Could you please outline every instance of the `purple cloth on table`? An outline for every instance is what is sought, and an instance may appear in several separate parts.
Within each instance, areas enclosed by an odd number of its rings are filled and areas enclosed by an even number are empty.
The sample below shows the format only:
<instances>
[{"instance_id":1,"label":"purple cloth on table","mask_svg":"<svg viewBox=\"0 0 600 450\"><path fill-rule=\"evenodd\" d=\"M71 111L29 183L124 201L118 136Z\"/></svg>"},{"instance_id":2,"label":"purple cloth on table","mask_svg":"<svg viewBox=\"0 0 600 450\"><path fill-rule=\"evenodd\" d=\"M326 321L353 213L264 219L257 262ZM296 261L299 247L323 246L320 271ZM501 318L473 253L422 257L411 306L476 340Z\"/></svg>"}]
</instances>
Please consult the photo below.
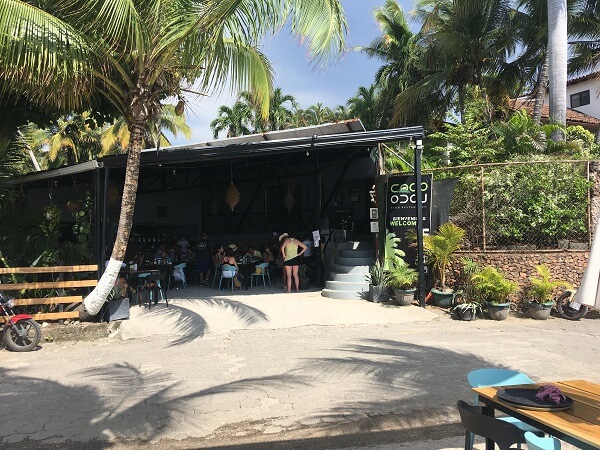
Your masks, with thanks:
<instances>
[{"instance_id":1,"label":"purple cloth on table","mask_svg":"<svg viewBox=\"0 0 600 450\"><path fill-rule=\"evenodd\" d=\"M538 399L542 401L546 400L555 403L557 405L566 401L566 397L562 393L558 387L553 385L543 385L535 396Z\"/></svg>"}]
</instances>

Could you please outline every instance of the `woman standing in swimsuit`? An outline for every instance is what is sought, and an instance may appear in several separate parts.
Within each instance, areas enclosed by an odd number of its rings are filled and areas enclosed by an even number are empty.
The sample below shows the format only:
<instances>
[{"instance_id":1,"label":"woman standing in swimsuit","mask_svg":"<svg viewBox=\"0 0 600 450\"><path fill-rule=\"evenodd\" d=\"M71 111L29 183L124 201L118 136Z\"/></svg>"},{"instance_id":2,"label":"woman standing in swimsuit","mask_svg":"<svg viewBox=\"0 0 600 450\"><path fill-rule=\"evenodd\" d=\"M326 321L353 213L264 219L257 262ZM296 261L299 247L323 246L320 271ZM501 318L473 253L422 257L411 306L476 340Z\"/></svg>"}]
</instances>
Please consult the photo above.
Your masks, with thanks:
<instances>
[{"instance_id":1,"label":"woman standing in swimsuit","mask_svg":"<svg viewBox=\"0 0 600 450\"><path fill-rule=\"evenodd\" d=\"M291 291L291 287L292 275L293 277L297 293L299 290L299 280L298 273L301 260L301 255L305 252L307 247L300 241L294 238L289 237L288 233L283 233L279 238L281 245L281 250L284 260L284 266L287 279L287 289L289 294Z\"/></svg>"}]
</instances>

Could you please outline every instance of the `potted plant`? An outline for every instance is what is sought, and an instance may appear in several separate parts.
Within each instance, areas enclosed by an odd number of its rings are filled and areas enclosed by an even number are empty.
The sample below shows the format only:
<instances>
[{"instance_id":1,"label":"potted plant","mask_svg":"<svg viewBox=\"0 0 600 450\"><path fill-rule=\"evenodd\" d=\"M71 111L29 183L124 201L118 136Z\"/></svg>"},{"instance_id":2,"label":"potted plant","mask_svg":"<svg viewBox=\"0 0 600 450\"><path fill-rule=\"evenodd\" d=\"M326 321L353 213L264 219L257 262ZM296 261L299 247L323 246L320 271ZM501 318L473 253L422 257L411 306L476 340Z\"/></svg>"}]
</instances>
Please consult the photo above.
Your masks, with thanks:
<instances>
[{"instance_id":1,"label":"potted plant","mask_svg":"<svg viewBox=\"0 0 600 450\"><path fill-rule=\"evenodd\" d=\"M529 279L531 286L529 290L530 300L528 305L530 316L535 319L540 320L546 320L550 315L551 309L553 305L552 295L555 289L562 286L568 289L573 289L573 286L568 282L560 280L553 280L549 268L544 264L535 266L537 272L539 276L531 276Z\"/></svg>"},{"instance_id":2,"label":"potted plant","mask_svg":"<svg viewBox=\"0 0 600 450\"><path fill-rule=\"evenodd\" d=\"M480 272L479 264L470 258L461 258L461 266L459 282L459 288L456 293L455 298L457 303L452 309L452 314L461 320L468 321L474 320L482 311L482 304L479 297L472 280L473 276Z\"/></svg>"},{"instance_id":3,"label":"potted plant","mask_svg":"<svg viewBox=\"0 0 600 450\"><path fill-rule=\"evenodd\" d=\"M476 319L478 314L482 314L482 305L480 301L474 300L460 300L452 309L452 314L461 320L466 321L470 321Z\"/></svg>"},{"instance_id":4,"label":"potted plant","mask_svg":"<svg viewBox=\"0 0 600 450\"><path fill-rule=\"evenodd\" d=\"M487 266L471 278L475 289L486 302L488 314L493 320L503 320L507 318L510 307L510 300L507 298L517 290L517 283L507 279L502 272L492 266Z\"/></svg>"},{"instance_id":5,"label":"potted plant","mask_svg":"<svg viewBox=\"0 0 600 450\"><path fill-rule=\"evenodd\" d=\"M369 300L376 303L383 302L388 300L388 287L390 279L388 274L379 260L376 260L374 264L370 267L369 272L366 277L369 283Z\"/></svg>"},{"instance_id":6,"label":"potted plant","mask_svg":"<svg viewBox=\"0 0 600 450\"><path fill-rule=\"evenodd\" d=\"M451 223L446 223L441 225L435 234L423 236L423 247L428 263L433 264L433 270L437 273L439 278L440 290L436 289L431 290L434 301L438 307L447 307L451 306L453 300L454 294L453 290L448 290L446 284L446 277L447 271L456 251L460 250L464 237L465 231L461 228Z\"/></svg>"},{"instance_id":7,"label":"potted plant","mask_svg":"<svg viewBox=\"0 0 600 450\"><path fill-rule=\"evenodd\" d=\"M389 286L393 288L394 290L396 301L400 306L405 306L411 304L414 299L416 289L414 286L418 278L418 272L401 259L396 257L391 262L389 276Z\"/></svg>"},{"instance_id":8,"label":"potted plant","mask_svg":"<svg viewBox=\"0 0 600 450\"><path fill-rule=\"evenodd\" d=\"M299 277L299 289L301 290L305 290L309 289L310 285L310 281L311 269L307 264L301 264L299 267L298 273Z\"/></svg>"}]
</instances>

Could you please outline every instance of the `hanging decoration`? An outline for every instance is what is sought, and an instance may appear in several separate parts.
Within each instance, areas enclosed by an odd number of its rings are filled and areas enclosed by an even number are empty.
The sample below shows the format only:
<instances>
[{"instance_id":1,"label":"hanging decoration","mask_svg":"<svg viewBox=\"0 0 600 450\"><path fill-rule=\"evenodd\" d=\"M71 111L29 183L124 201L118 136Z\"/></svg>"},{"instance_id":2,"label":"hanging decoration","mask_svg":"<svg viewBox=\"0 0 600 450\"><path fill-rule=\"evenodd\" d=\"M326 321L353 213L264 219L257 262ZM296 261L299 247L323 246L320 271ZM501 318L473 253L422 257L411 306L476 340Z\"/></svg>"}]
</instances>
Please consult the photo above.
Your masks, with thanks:
<instances>
[{"instance_id":1,"label":"hanging decoration","mask_svg":"<svg viewBox=\"0 0 600 450\"><path fill-rule=\"evenodd\" d=\"M295 201L293 194L291 193L289 189L288 190L283 199L283 203L288 212L290 212L294 205Z\"/></svg>"},{"instance_id":2,"label":"hanging decoration","mask_svg":"<svg viewBox=\"0 0 600 450\"><path fill-rule=\"evenodd\" d=\"M231 183L227 190L225 194L225 201L229 206L232 212L234 211L236 205L239 203L241 195L238 189L234 185L233 181L232 164L231 167Z\"/></svg>"},{"instance_id":3,"label":"hanging decoration","mask_svg":"<svg viewBox=\"0 0 600 450\"><path fill-rule=\"evenodd\" d=\"M292 193L292 192L297 186L295 179L291 178L292 179L288 179L288 189L283 199L283 204L289 213L293 207L295 203L295 199Z\"/></svg>"},{"instance_id":4,"label":"hanging decoration","mask_svg":"<svg viewBox=\"0 0 600 450\"><path fill-rule=\"evenodd\" d=\"M217 216L219 212L219 204L214 196L210 206L210 210L213 216Z\"/></svg>"}]
</instances>

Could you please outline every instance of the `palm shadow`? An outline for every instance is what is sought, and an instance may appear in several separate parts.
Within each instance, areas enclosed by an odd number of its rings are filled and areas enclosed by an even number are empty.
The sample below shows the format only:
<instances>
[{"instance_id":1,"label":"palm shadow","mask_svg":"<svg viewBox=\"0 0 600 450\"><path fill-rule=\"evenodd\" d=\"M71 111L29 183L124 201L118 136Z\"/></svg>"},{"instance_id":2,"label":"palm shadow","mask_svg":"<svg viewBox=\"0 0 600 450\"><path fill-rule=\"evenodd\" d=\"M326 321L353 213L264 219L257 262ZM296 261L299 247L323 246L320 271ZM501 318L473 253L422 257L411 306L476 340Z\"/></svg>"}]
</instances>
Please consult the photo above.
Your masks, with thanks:
<instances>
[{"instance_id":1,"label":"palm shadow","mask_svg":"<svg viewBox=\"0 0 600 450\"><path fill-rule=\"evenodd\" d=\"M150 317L159 316L165 320L175 319L175 323L174 327L178 337L168 342L169 347L186 344L198 338L203 337L209 328L207 321L198 313L190 309L172 303L167 307L155 308L147 312ZM269 323L269 317L259 309L241 302L229 299L230 298L210 297L208 298L193 298L196 302L231 313L246 326L251 326L260 323Z\"/></svg>"}]
</instances>

